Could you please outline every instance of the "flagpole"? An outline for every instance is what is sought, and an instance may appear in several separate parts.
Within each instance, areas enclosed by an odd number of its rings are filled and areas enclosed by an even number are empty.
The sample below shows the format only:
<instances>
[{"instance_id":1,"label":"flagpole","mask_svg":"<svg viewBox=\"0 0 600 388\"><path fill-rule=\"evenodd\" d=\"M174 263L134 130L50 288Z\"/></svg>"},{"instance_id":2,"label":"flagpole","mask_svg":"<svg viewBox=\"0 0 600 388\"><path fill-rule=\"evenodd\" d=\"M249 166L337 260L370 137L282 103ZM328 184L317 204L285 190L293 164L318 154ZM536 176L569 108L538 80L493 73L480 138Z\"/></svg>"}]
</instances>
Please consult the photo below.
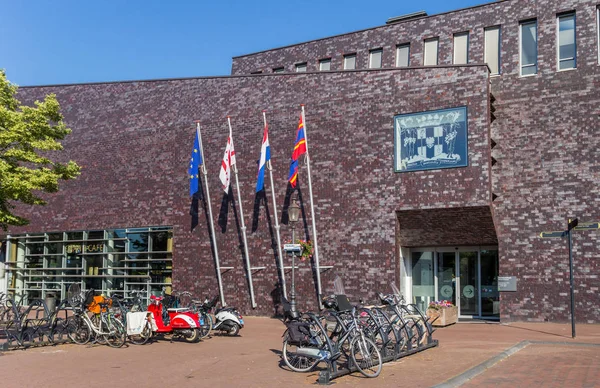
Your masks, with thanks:
<instances>
[{"instance_id":1,"label":"flagpole","mask_svg":"<svg viewBox=\"0 0 600 388\"><path fill-rule=\"evenodd\" d=\"M204 180L206 187L206 198L208 203L209 215L209 221L211 232L211 236L214 248L215 254L215 264L217 276L220 297L222 306L225 307L226 303L224 297L220 265L213 219L212 211L212 207L210 197L209 188L207 180L207 170L204 162L203 147L200 128L200 122L196 120L197 126L197 134L199 139L200 145L200 150L203 163L201 164L202 173L204 176Z\"/></svg>"},{"instance_id":2,"label":"flagpole","mask_svg":"<svg viewBox=\"0 0 600 388\"><path fill-rule=\"evenodd\" d=\"M320 274L319 255L317 239L316 223L315 216L313 196L311 176L310 163L310 154L308 150L308 146L307 125L305 117L305 111L304 104L301 105L302 111L302 117L304 128L304 133L306 148L307 174L308 176L309 192L311 211L311 215L313 235L314 261L316 268L317 290L319 308L322 308L321 299L321 285Z\"/></svg>"},{"instance_id":3,"label":"flagpole","mask_svg":"<svg viewBox=\"0 0 600 388\"><path fill-rule=\"evenodd\" d=\"M251 298L252 308L256 308L256 305L253 287L252 276L252 270L250 265L247 240L246 229L242 205L242 201L239 183L238 173L237 164L233 164L232 168L235 174L236 179L236 183L238 195L238 200L240 211L240 216L242 228L244 246L246 266ZM227 117L228 123L230 131L230 136L231 138L232 129L229 115Z\"/></svg>"},{"instance_id":4,"label":"flagpole","mask_svg":"<svg viewBox=\"0 0 600 388\"><path fill-rule=\"evenodd\" d=\"M269 160L266 167L269 171L271 187L272 194L273 210L274 217L275 221L275 228L277 236L278 251L279 269L281 278L283 295L287 298L286 284L284 271L282 249L281 245L280 230L280 226L278 221L277 212L275 193L274 189L272 169L271 161ZM267 126L266 113L263 109L263 116L265 128Z\"/></svg>"}]
</instances>

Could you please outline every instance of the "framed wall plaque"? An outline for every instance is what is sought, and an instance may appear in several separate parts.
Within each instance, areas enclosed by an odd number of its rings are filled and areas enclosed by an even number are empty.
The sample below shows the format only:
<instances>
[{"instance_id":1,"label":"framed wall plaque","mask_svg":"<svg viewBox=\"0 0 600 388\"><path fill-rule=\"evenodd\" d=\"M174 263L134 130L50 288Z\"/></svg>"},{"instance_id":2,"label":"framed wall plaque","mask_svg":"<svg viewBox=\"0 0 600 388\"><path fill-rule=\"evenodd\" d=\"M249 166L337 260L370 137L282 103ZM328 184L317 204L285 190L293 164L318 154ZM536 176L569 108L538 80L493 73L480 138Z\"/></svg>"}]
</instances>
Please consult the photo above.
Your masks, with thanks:
<instances>
[{"instance_id":1,"label":"framed wall plaque","mask_svg":"<svg viewBox=\"0 0 600 388\"><path fill-rule=\"evenodd\" d=\"M395 146L394 166L395 172L404 172L448 168L463 167L468 166L467 106L448 109L399 115L394 117Z\"/></svg>"}]
</instances>

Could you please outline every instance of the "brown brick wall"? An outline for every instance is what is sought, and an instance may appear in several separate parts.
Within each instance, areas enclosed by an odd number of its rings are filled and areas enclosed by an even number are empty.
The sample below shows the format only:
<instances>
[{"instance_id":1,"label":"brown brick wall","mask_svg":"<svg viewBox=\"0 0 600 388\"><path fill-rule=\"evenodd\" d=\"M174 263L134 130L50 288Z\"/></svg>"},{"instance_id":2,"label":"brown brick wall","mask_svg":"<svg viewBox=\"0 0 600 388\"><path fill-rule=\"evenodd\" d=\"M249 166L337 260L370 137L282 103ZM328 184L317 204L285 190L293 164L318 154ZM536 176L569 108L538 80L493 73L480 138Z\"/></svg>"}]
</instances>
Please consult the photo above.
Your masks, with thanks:
<instances>
[{"instance_id":1,"label":"brown brick wall","mask_svg":"<svg viewBox=\"0 0 600 388\"><path fill-rule=\"evenodd\" d=\"M439 64L452 63L453 34L468 30L470 34L470 63L483 63L484 27L501 25L501 76L491 78L491 90L496 98L497 120L491 125L491 137L497 144L492 154L499 162L491 168L492 193L499 197L493 203L492 211L499 244L501 276L519 276L519 292L502 294L501 313L502 320L563 321L569 318L568 250L566 240L541 240L539 232L564 228L569 217L576 216L583 221L600 221L600 107L600 68L598 61L597 0L507 0L424 18L234 58L232 74L245 74L259 69L268 72L274 67L283 66L291 73L295 62L308 62L308 70L316 70L319 58L332 57L332 69L342 69L344 53L357 52L357 68L367 68L369 49L383 47L383 67L395 67L395 48L397 44L411 43L410 66L421 66L423 62L423 40L432 37L440 37ZM577 232L574 244L577 320L591 322L600 322L600 310L595 307L600 286L600 232ZM576 11L577 51L577 70L556 72L556 15L566 11ZM538 75L524 78L519 77L519 21L538 18ZM406 194L401 200L419 202L423 197ZM453 205L445 201L438 206L443 208ZM430 202L423 202L422 207L427 208Z\"/></svg>"},{"instance_id":2,"label":"brown brick wall","mask_svg":"<svg viewBox=\"0 0 600 388\"><path fill-rule=\"evenodd\" d=\"M201 213L199 226L191 233L186 169L194 132L193 119L201 119L215 222L222 201L218 172L228 132L225 116L231 114L246 224L251 225L257 164L262 136L262 110L267 108L279 213L284 199L289 162L301 103L305 103L309 146L312 158L313 181L321 264L335 266L322 274L323 291L331 292L335 275L341 275L352 299L374 300L375 292L388 289L389 282L396 280L395 211L399 208L416 207L420 202L414 197L431 198L431 206L437 206L442 199L438 194L444 182L454 182L444 200L464 206L481 206L489 196L489 176L484 162L489 159L487 112L488 71L485 66L425 69L368 71L270 76L258 76L25 88L21 90L20 99L27 100L52 92L56 93L73 133L65 141L65 156L82 164L82 175L78 180L65 183L59 192L48 197L48 206L27 210L32 222L28 228L15 228L12 233L161 225L174 225L174 288L191 290L201 297L217 294L217 286L209 239L207 218ZM396 174L393 168L393 116L398 113L453 107L467 105L469 110L469 143L471 160L480 160L467 168ZM244 278L243 256L233 214L230 210L227 233L216 232L221 265L236 268L223 274L226 302L240 306L245 314L270 314L273 308L271 294L277 282L276 262L263 208L257 233L248 235L251 264L268 268L253 275L258 309L251 311L247 284ZM315 287L307 263L303 263L297 279L301 309L315 308ZM467 176L480 181L478 190L467 190L457 183ZM309 207L305 167L299 172L304 204ZM431 177L434 184L421 188L421 177ZM291 236L289 228L282 225L282 238L287 241ZM305 228L310 230L310 217Z\"/></svg>"}]
</instances>

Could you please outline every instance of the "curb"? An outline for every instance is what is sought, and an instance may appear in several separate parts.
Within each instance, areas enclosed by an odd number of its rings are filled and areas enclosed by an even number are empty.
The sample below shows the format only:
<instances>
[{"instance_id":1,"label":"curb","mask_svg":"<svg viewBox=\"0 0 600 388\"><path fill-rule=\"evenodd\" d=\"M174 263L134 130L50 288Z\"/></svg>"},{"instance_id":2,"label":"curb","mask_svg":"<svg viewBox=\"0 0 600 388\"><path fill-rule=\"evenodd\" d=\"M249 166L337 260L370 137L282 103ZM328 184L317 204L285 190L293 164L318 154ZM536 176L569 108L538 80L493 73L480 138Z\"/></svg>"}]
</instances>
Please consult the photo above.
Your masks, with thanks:
<instances>
[{"instance_id":1,"label":"curb","mask_svg":"<svg viewBox=\"0 0 600 388\"><path fill-rule=\"evenodd\" d=\"M490 359L444 382L431 387L434 388L451 388L458 387L482 373L499 362L507 358L513 354L521 350L531 344L532 342L524 340L502 352Z\"/></svg>"}]
</instances>

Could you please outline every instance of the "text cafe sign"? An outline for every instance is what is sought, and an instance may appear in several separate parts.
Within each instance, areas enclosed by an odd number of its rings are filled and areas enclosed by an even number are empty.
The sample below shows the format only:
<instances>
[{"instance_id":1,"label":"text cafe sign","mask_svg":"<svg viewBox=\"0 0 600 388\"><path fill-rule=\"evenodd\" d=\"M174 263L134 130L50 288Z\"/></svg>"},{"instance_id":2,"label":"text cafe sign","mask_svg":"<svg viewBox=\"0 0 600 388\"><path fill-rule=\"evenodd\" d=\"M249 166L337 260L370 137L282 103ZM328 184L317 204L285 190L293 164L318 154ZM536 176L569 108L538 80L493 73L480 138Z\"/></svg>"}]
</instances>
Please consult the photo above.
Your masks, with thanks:
<instances>
[{"instance_id":1,"label":"text cafe sign","mask_svg":"<svg viewBox=\"0 0 600 388\"><path fill-rule=\"evenodd\" d=\"M96 243L92 244L70 244L66 246L67 254L71 254L76 253L74 254L87 253L99 253L103 252L104 248L104 243Z\"/></svg>"}]
</instances>

